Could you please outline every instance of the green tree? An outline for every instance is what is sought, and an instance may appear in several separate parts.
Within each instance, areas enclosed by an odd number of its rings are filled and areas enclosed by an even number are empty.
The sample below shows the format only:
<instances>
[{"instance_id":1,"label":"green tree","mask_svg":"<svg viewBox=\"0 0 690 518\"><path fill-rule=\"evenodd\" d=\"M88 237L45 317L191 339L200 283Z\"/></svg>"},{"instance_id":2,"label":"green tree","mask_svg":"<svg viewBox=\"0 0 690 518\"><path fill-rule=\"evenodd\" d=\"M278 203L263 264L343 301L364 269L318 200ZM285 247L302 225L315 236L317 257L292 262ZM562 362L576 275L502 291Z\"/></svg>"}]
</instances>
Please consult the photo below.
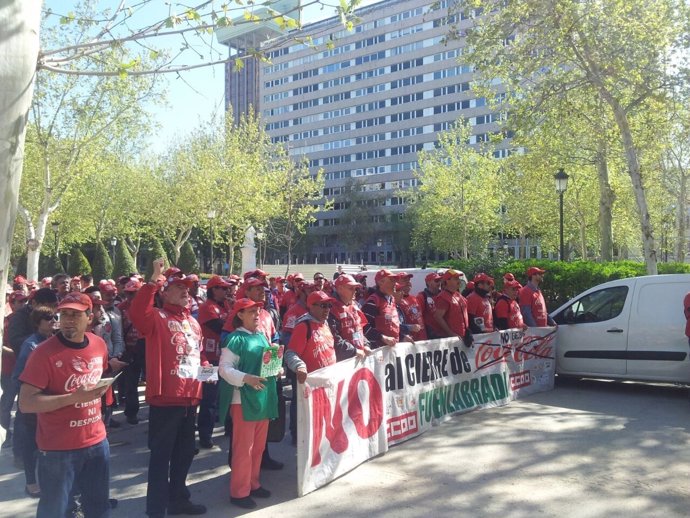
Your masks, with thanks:
<instances>
[{"instance_id":1,"label":"green tree","mask_svg":"<svg viewBox=\"0 0 690 518\"><path fill-rule=\"evenodd\" d=\"M199 270L197 258L193 248L190 242L186 241L182 247L179 260L177 265L183 272L188 273L194 273L198 274Z\"/></svg>"},{"instance_id":2,"label":"green tree","mask_svg":"<svg viewBox=\"0 0 690 518\"><path fill-rule=\"evenodd\" d=\"M434 249L450 252L456 258L468 258L472 255L484 254L487 244L497 227L500 200L497 195L499 162L493 159L491 146L483 146L477 149L469 144L471 130L468 124L459 121L449 131L438 134L438 150L419 153L419 168L416 174L422 184L411 201L411 215L415 215L413 238L418 250L423 249L422 242L429 242Z\"/></svg>"},{"instance_id":3,"label":"green tree","mask_svg":"<svg viewBox=\"0 0 690 518\"><path fill-rule=\"evenodd\" d=\"M113 265L106 248L100 240L96 244L95 254L92 266L92 273L94 280L96 283L104 279L108 279L112 277L113 269Z\"/></svg>"},{"instance_id":4,"label":"green tree","mask_svg":"<svg viewBox=\"0 0 690 518\"><path fill-rule=\"evenodd\" d=\"M156 237L151 241L149 249L147 253L147 260L146 279L150 279L150 278L153 273L153 261L159 258L163 258L167 266L171 264L163 247L160 241Z\"/></svg>"},{"instance_id":5,"label":"green tree","mask_svg":"<svg viewBox=\"0 0 690 518\"><path fill-rule=\"evenodd\" d=\"M121 239L119 239L115 248L115 254L112 274L115 279L121 276L127 276L132 273L137 273L137 268L135 262L130 253L125 242Z\"/></svg>"},{"instance_id":6,"label":"green tree","mask_svg":"<svg viewBox=\"0 0 690 518\"><path fill-rule=\"evenodd\" d=\"M641 241L648 272L652 274L657 272L654 236L647 194L643 180L643 160L640 154L640 129L635 120L647 111L658 109L657 100L667 98L672 85L680 80L679 66L669 66L669 56L683 58L682 50L690 43L686 37L690 19L686 2L679 0L582 2L575 0L520 0L506 3L501 0L479 0L460 3L466 14L475 15L477 7L483 13L466 32L467 49L462 59L472 64L481 74L486 86L498 79L502 81L500 88L506 92L505 99L516 113L532 110L536 115L549 103L571 90L581 89L598 98L616 124L638 212Z\"/></svg>"},{"instance_id":7,"label":"green tree","mask_svg":"<svg viewBox=\"0 0 690 518\"><path fill-rule=\"evenodd\" d=\"M92 269L88 260L79 247L73 247L72 251L69 258L69 264L68 273L72 276L78 276L92 273Z\"/></svg>"}]
</instances>

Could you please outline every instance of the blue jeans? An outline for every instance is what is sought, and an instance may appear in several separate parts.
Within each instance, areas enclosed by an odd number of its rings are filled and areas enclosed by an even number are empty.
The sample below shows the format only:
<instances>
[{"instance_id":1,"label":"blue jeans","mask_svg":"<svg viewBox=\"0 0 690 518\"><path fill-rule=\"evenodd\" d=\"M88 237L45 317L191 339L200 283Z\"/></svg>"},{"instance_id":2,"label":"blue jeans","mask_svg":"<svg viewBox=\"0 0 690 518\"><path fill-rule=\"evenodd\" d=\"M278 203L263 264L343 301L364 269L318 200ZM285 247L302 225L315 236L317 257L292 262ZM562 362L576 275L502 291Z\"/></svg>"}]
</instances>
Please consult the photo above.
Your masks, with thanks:
<instances>
[{"instance_id":1,"label":"blue jeans","mask_svg":"<svg viewBox=\"0 0 690 518\"><path fill-rule=\"evenodd\" d=\"M189 500L190 494L186 485L186 479L194 456L195 444L195 428L196 406L151 406L149 408L149 427L148 444L150 451L146 505L146 514L150 516L164 516L169 503L177 503Z\"/></svg>"},{"instance_id":2,"label":"blue jeans","mask_svg":"<svg viewBox=\"0 0 690 518\"><path fill-rule=\"evenodd\" d=\"M109 492L109 468L110 454L108 441L106 439L97 444L86 448L63 451L39 451L38 469L41 494L37 510L36 518L60 518L66 516L71 505L73 493L81 493L81 504L85 518L106 518L110 517Z\"/></svg>"}]
</instances>

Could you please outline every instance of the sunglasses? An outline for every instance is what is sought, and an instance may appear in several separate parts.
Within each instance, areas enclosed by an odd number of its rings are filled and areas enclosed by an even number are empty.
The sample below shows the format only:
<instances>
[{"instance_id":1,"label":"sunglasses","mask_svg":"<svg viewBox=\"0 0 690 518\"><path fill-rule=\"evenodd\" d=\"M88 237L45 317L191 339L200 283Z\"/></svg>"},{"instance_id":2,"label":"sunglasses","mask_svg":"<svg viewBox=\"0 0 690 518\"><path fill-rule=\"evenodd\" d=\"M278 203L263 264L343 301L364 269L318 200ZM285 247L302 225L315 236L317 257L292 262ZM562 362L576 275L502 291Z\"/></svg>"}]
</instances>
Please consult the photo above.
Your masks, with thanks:
<instances>
[{"instance_id":1,"label":"sunglasses","mask_svg":"<svg viewBox=\"0 0 690 518\"><path fill-rule=\"evenodd\" d=\"M323 303L319 304L315 304L322 309L330 309L332 308L332 304L328 303Z\"/></svg>"},{"instance_id":2,"label":"sunglasses","mask_svg":"<svg viewBox=\"0 0 690 518\"><path fill-rule=\"evenodd\" d=\"M57 313L56 315L50 316L46 316L42 317L42 320L49 321L59 321L59 316Z\"/></svg>"},{"instance_id":3,"label":"sunglasses","mask_svg":"<svg viewBox=\"0 0 690 518\"><path fill-rule=\"evenodd\" d=\"M313 281L315 281L325 280L325 277L317 277L313 279L315 280Z\"/></svg>"}]
</instances>

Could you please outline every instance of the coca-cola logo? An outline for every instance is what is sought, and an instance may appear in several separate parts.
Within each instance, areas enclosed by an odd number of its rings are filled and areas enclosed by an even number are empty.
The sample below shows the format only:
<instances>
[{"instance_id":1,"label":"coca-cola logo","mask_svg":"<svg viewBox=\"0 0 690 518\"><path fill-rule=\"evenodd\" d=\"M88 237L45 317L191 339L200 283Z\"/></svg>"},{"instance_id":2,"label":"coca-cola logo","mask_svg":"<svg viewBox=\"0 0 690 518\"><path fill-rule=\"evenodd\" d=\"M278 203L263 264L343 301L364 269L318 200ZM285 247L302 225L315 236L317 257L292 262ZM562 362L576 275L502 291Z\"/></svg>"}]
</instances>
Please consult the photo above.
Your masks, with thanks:
<instances>
[{"instance_id":1,"label":"coca-cola logo","mask_svg":"<svg viewBox=\"0 0 690 518\"><path fill-rule=\"evenodd\" d=\"M535 337L525 336L522 343L517 343L513 345L501 345L493 344L488 342L479 344L475 356L476 371L498 363L507 362L509 356L514 362L519 363L529 359L548 358L552 356L553 349L552 344L553 336L541 337L533 336Z\"/></svg>"},{"instance_id":2,"label":"coca-cola logo","mask_svg":"<svg viewBox=\"0 0 690 518\"><path fill-rule=\"evenodd\" d=\"M65 392L71 392L75 391L82 386L90 386L95 384L102 378L103 368L96 368L90 372L79 374L71 374L67 379L64 386Z\"/></svg>"}]
</instances>

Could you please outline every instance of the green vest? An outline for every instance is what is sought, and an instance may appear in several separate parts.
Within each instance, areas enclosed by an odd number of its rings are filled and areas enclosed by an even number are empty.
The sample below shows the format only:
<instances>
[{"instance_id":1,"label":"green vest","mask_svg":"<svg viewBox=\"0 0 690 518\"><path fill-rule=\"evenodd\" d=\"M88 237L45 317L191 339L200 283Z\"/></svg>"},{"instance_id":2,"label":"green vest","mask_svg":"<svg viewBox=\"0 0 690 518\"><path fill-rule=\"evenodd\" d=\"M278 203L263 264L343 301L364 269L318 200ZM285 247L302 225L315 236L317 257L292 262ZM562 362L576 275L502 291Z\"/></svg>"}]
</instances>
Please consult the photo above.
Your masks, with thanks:
<instances>
[{"instance_id":1,"label":"green vest","mask_svg":"<svg viewBox=\"0 0 690 518\"><path fill-rule=\"evenodd\" d=\"M223 345L239 357L239 361L235 368L247 374L259 375L264 354L270 347L263 333L259 332L252 334L237 329L225 339ZM278 402L276 384L276 376L271 376L264 383L265 387L259 391L246 384L240 387L242 412L245 420L250 421L257 421L265 419L274 419L278 417ZM227 383L224 379L220 378L219 383L219 415L221 419L221 423L225 421L232 400L233 392L237 388Z\"/></svg>"}]
</instances>

